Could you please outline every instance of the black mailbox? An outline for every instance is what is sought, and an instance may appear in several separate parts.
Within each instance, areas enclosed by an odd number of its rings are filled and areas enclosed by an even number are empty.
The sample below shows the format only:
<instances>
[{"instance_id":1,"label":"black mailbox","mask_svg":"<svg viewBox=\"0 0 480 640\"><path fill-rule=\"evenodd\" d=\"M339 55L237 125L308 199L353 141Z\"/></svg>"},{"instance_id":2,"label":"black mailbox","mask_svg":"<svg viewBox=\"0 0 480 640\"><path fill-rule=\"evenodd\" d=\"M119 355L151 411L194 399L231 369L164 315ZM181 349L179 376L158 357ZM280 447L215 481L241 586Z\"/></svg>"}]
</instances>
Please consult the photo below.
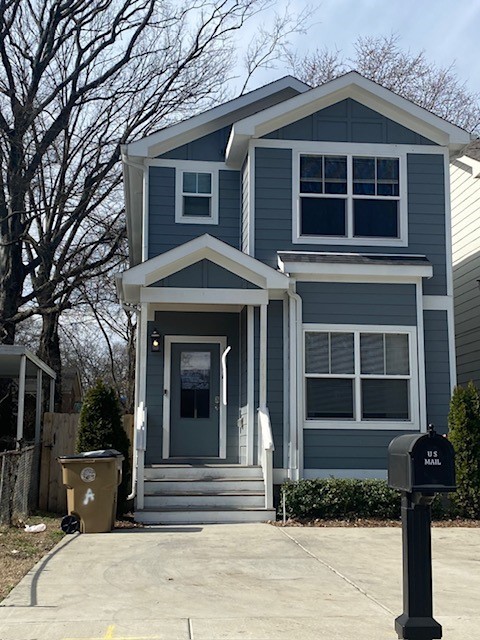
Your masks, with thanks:
<instances>
[{"instance_id":1,"label":"black mailbox","mask_svg":"<svg viewBox=\"0 0 480 640\"><path fill-rule=\"evenodd\" d=\"M388 448L388 483L390 487L403 491L411 493L415 492L424 493L452 492L456 490L454 454L453 445L444 437L437 434L432 427L427 434L408 434L399 436L392 440Z\"/></svg>"}]
</instances>

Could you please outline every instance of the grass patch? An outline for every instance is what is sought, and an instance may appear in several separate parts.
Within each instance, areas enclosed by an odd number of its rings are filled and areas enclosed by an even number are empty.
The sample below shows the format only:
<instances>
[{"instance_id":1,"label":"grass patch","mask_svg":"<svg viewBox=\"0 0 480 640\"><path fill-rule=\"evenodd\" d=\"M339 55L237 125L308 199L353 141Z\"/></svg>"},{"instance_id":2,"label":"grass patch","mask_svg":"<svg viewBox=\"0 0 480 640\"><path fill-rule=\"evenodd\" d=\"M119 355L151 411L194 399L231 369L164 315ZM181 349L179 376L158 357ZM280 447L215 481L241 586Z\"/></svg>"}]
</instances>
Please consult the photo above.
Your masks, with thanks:
<instances>
[{"instance_id":1,"label":"grass patch","mask_svg":"<svg viewBox=\"0 0 480 640\"><path fill-rule=\"evenodd\" d=\"M40 514L26 518L25 522L19 521L17 526L0 526L0 601L2 601L35 564L63 538L64 534L60 528L60 517L49 514L40 513ZM36 533L28 533L24 531L25 524L30 525L44 523L47 527L44 532Z\"/></svg>"}]
</instances>

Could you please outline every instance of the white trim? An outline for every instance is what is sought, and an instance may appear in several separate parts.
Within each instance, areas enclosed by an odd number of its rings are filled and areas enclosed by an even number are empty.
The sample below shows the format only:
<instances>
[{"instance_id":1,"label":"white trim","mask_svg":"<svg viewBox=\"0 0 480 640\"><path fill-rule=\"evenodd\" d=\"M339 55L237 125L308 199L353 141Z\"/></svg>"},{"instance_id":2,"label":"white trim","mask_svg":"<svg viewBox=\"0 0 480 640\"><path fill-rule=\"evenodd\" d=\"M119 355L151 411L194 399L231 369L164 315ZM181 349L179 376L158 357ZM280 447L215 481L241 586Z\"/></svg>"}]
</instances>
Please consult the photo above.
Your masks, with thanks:
<instances>
[{"instance_id":1,"label":"white trim","mask_svg":"<svg viewBox=\"0 0 480 640\"><path fill-rule=\"evenodd\" d=\"M148 158L144 158L144 165L148 167L161 167L170 168L183 171L202 172L236 171L222 161L187 160Z\"/></svg>"},{"instance_id":2,"label":"white trim","mask_svg":"<svg viewBox=\"0 0 480 640\"><path fill-rule=\"evenodd\" d=\"M157 156L221 128L232 122L234 112L253 104L287 89L293 89L300 93L308 91L311 87L291 76L286 76L248 93L197 115L186 120L151 134L137 141L131 142L123 148L123 152L131 156Z\"/></svg>"},{"instance_id":3,"label":"white trim","mask_svg":"<svg viewBox=\"0 0 480 640\"><path fill-rule=\"evenodd\" d=\"M227 340L225 336L198 336L166 335L164 338L164 385L163 396L164 400L163 405L163 436L162 459L171 459L170 452L170 412L171 390L171 350L172 344L184 343L189 344L218 344L220 349L219 356L219 394L221 394L223 384L220 357L226 348ZM219 459L226 459L226 442L227 436L226 425L227 407L220 401L219 410ZM210 457L218 458L216 456L207 456Z\"/></svg>"},{"instance_id":4,"label":"white trim","mask_svg":"<svg viewBox=\"0 0 480 640\"><path fill-rule=\"evenodd\" d=\"M467 155L463 155L454 159L468 166L472 171L472 178L480 178L480 161L474 159Z\"/></svg>"},{"instance_id":5,"label":"white trim","mask_svg":"<svg viewBox=\"0 0 480 640\"><path fill-rule=\"evenodd\" d=\"M283 464L284 468L288 468L289 464L289 453L290 427L290 397L289 393L290 381L290 371L289 360L290 356L289 349L289 298L285 295L282 304L283 362Z\"/></svg>"},{"instance_id":6,"label":"white trim","mask_svg":"<svg viewBox=\"0 0 480 640\"><path fill-rule=\"evenodd\" d=\"M339 281L353 281L354 277L358 282L360 278L376 279L375 281L393 282L403 278L412 281L422 277L431 278L433 274L433 268L431 264L423 265L366 264L325 262L318 263L287 261L283 261L278 257L279 267L283 273L287 273L293 276L298 280L305 280L305 276L312 278Z\"/></svg>"},{"instance_id":7,"label":"white trim","mask_svg":"<svg viewBox=\"0 0 480 640\"><path fill-rule=\"evenodd\" d=\"M144 166L143 169L143 182L142 205L142 256L142 262L148 261L149 253L149 193L150 195L149 186L150 182L149 177L149 168Z\"/></svg>"},{"instance_id":8,"label":"white trim","mask_svg":"<svg viewBox=\"0 0 480 640\"><path fill-rule=\"evenodd\" d=\"M305 469L303 476L306 479L329 478L340 478L363 479L387 479L387 469Z\"/></svg>"},{"instance_id":9,"label":"white trim","mask_svg":"<svg viewBox=\"0 0 480 640\"><path fill-rule=\"evenodd\" d=\"M175 223L184 224L207 225L218 225L219 221L219 171L217 167L205 168L201 167L200 164L209 166L208 163L197 163L192 161L187 167L179 163L175 168ZM211 191L207 194L187 194L183 190L183 177L184 173L205 173L210 175L211 180L210 185ZM183 214L183 197L187 195L194 197L201 196L210 198L210 216L188 216Z\"/></svg>"},{"instance_id":10,"label":"white trim","mask_svg":"<svg viewBox=\"0 0 480 640\"><path fill-rule=\"evenodd\" d=\"M142 287L140 290L140 302L175 304L209 304L238 305L240 295L243 304L251 304L256 305L268 303L268 294L267 290L242 289L240 294L238 289L223 289L205 288L201 289L185 288L163 287Z\"/></svg>"},{"instance_id":11,"label":"white trim","mask_svg":"<svg viewBox=\"0 0 480 640\"><path fill-rule=\"evenodd\" d=\"M338 324L303 323L302 330L302 344L299 351L302 355L302 371L301 375L302 397L301 404L303 408L306 404L305 342L305 333L312 331L337 332L346 332L355 334L354 344L355 350L355 373L350 376L355 381L356 391L354 395L355 401L355 418L351 420L338 420L332 419L316 420L308 420L304 416L302 424L304 429L355 429L378 430L419 430L420 421L419 410L419 392L417 330L417 326ZM359 384L362 377L359 367L359 337L360 333L380 333L385 334L400 333L409 335L409 358L410 374L406 376L397 376L402 379L409 379L409 394L410 420L406 421L382 420L361 420L361 413L358 413L359 407ZM388 376L388 380L394 376Z\"/></svg>"},{"instance_id":12,"label":"white trim","mask_svg":"<svg viewBox=\"0 0 480 640\"><path fill-rule=\"evenodd\" d=\"M255 359L254 358L254 333L255 329L254 316L254 306L248 306L247 309L247 465L254 465L254 442L255 420L255 405L254 374Z\"/></svg>"},{"instance_id":13,"label":"white trim","mask_svg":"<svg viewBox=\"0 0 480 640\"><path fill-rule=\"evenodd\" d=\"M140 370L138 374L138 381L139 387L137 401L137 406L143 406L148 410L146 399L146 388L148 348L149 339L148 332L148 305L144 302L141 306L140 317L140 329L137 341L137 348L139 355ZM142 429L142 435L140 439L139 444L143 445L142 449L137 449L137 492L136 509L144 509L144 478L145 452L147 444L148 414L147 419L143 424Z\"/></svg>"},{"instance_id":14,"label":"white trim","mask_svg":"<svg viewBox=\"0 0 480 640\"><path fill-rule=\"evenodd\" d=\"M260 324L259 347L259 407L261 411L265 411L267 408L267 343L268 339L267 318L267 314L268 304L260 304Z\"/></svg>"},{"instance_id":15,"label":"white trim","mask_svg":"<svg viewBox=\"0 0 480 640\"><path fill-rule=\"evenodd\" d=\"M268 138L262 138L260 139L252 139L250 142L250 148L268 148L287 149L293 152L297 152L317 154L319 149L326 149L334 155L343 155L347 153L355 154L361 148L363 154L372 156L378 153L386 156L390 155L395 156L400 152L407 154L415 154L442 155L445 153L445 147L438 145L423 145L405 144L344 142L326 141L298 140L288 140ZM228 169L233 168L227 164Z\"/></svg>"},{"instance_id":16,"label":"white trim","mask_svg":"<svg viewBox=\"0 0 480 640\"><path fill-rule=\"evenodd\" d=\"M423 304L423 282L419 280L416 286L416 301L417 323L417 352L418 374L418 400L420 424L420 432L427 432L427 410L426 387L425 347L424 340L424 327Z\"/></svg>"},{"instance_id":17,"label":"white trim","mask_svg":"<svg viewBox=\"0 0 480 640\"><path fill-rule=\"evenodd\" d=\"M390 246L399 247L408 246L408 188L407 155L404 149L397 145L378 145L384 149L377 149L373 146L359 143L344 145L342 150L338 145L320 142L316 146L314 151L300 146L292 150L292 244L312 244L352 246ZM300 175L300 159L301 155L341 155L347 159L347 194L338 197L346 201L346 235L337 237L316 235L308 236L300 233L301 226L300 219L301 210ZM395 238L383 237L362 237L353 235L353 200L364 198L353 195L353 158L361 156L379 158L385 157L399 159L399 196L391 197L370 196L376 200L395 200L398 204L398 226L399 236ZM303 196L308 197L309 193Z\"/></svg>"},{"instance_id":18,"label":"white trim","mask_svg":"<svg viewBox=\"0 0 480 640\"><path fill-rule=\"evenodd\" d=\"M296 355L295 359L296 365L296 423L294 426L296 430L297 448L297 471L296 473L297 477L303 477L304 459L304 448L303 425L305 421L304 400L304 379L305 361L303 345L303 301L300 295L295 292L296 302Z\"/></svg>"},{"instance_id":19,"label":"white trim","mask_svg":"<svg viewBox=\"0 0 480 640\"><path fill-rule=\"evenodd\" d=\"M255 150L252 146L250 153L248 154L249 164L249 208L248 243L247 252L252 258L255 254L255 213L256 175L256 165Z\"/></svg>"},{"instance_id":20,"label":"white trim","mask_svg":"<svg viewBox=\"0 0 480 640\"><path fill-rule=\"evenodd\" d=\"M453 296L427 295L423 295L423 311L442 310L449 310L450 308L453 310Z\"/></svg>"},{"instance_id":21,"label":"white trim","mask_svg":"<svg viewBox=\"0 0 480 640\"><path fill-rule=\"evenodd\" d=\"M453 394L454 389L457 384L456 354L455 337L455 325L454 310L453 299L450 305L447 309L447 324L448 332L449 354L450 385L451 394Z\"/></svg>"},{"instance_id":22,"label":"white trim","mask_svg":"<svg viewBox=\"0 0 480 640\"><path fill-rule=\"evenodd\" d=\"M452 245L452 219L450 185L450 171L449 158L447 152L444 152L444 179L445 201L445 244L446 254L445 258L446 264L446 279L447 295L452 296L454 291L453 286L453 268Z\"/></svg>"}]
</instances>

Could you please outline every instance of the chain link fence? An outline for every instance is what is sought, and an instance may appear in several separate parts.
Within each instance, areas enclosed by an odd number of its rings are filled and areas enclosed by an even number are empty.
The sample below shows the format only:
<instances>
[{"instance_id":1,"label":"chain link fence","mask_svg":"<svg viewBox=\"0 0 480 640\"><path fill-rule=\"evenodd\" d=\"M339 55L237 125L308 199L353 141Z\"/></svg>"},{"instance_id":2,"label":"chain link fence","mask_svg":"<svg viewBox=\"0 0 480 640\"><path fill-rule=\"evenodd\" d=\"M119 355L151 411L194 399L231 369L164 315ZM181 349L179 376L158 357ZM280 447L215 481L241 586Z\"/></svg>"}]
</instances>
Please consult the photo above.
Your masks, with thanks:
<instances>
[{"instance_id":1,"label":"chain link fence","mask_svg":"<svg viewBox=\"0 0 480 640\"><path fill-rule=\"evenodd\" d=\"M17 518L24 518L29 515L38 507L40 446L31 445L19 450L0 452L0 524L11 525Z\"/></svg>"}]
</instances>

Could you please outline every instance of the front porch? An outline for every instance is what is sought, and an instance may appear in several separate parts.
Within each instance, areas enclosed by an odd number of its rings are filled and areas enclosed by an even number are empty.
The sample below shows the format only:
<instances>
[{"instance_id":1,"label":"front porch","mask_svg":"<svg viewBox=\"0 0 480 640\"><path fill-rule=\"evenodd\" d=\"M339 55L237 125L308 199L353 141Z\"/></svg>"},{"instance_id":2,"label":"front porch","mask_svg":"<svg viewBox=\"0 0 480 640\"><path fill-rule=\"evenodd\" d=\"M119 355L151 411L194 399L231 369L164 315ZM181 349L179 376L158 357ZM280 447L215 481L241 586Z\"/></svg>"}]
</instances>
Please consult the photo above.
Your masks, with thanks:
<instances>
[{"instance_id":1,"label":"front porch","mask_svg":"<svg viewBox=\"0 0 480 640\"><path fill-rule=\"evenodd\" d=\"M285 310L287 306L288 277L208 236L187 244L198 244L203 240L203 251L188 251L189 260L177 258L183 246L123 273L123 290L139 300L141 307L137 351L137 410L135 436L136 518L145 522L210 522L269 520L273 517L273 476L274 454L280 467L284 466L285 423L284 388ZM269 394L274 400L272 419L268 408ZM275 369L269 390L267 376L269 369ZM135 284L139 289L132 295Z\"/></svg>"}]
</instances>

